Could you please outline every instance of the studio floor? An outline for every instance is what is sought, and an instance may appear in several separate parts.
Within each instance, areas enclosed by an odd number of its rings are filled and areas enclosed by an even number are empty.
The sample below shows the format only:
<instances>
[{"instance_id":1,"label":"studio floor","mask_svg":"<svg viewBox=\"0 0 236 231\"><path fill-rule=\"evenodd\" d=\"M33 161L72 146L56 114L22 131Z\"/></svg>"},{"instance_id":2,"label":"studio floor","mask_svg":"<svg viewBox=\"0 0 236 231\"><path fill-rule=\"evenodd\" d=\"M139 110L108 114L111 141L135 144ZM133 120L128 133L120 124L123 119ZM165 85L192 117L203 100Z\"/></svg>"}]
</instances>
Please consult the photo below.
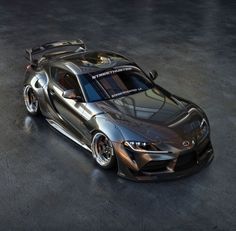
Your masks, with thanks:
<instances>
[{"instance_id":1,"label":"studio floor","mask_svg":"<svg viewBox=\"0 0 236 231\"><path fill-rule=\"evenodd\" d=\"M130 230L199 231L204 230L225 231L236 230L236 84L236 1L211 0L181 1L168 0L104 1L80 1L76 0L68 1L45 0L37 1L24 0L13 3L13 1L2 1L0 5L0 214L0 230ZM135 183L118 177L115 172L102 170L95 165L90 153L86 151L51 128L43 117L31 117L26 113L22 96L24 73L27 62L24 58L24 49L50 41L78 38L84 40L89 50L101 49L117 51L133 59L146 71L156 69L159 74L157 83L171 92L191 100L201 106L207 114L211 125L211 136L215 154L215 159L209 167L192 176L174 181L146 183Z\"/></svg>"}]
</instances>

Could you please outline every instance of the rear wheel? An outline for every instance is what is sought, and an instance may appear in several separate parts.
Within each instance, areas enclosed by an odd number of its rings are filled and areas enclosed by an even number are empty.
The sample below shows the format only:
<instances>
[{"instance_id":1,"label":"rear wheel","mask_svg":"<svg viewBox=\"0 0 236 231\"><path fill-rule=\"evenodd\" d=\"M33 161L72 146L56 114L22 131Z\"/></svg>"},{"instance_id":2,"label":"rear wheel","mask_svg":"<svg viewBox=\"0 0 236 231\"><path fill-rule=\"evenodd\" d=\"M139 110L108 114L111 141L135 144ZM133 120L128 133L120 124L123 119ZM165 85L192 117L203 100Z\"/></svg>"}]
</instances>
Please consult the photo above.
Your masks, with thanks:
<instances>
[{"instance_id":1,"label":"rear wheel","mask_svg":"<svg viewBox=\"0 0 236 231\"><path fill-rule=\"evenodd\" d=\"M100 132L99 132L94 135L92 143L92 153L95 160L100 167L108 169L115 167L116 163L116 159L113 146L111 142L108 137L104 134Z\"/></svg>"},{"instance_id":2,"label":"rear wheel","mask_svg":"<svg viewBox=\"0 0 236 231\"><path fill-rule=\"evenodd\" d=\"M25 105L28 112L32 115L36 115L40 113L39 104L39 102L34 92L32 87L30 85L26 85L24 88L23 92L24 100Z\"/></svg>"}]
</instances>

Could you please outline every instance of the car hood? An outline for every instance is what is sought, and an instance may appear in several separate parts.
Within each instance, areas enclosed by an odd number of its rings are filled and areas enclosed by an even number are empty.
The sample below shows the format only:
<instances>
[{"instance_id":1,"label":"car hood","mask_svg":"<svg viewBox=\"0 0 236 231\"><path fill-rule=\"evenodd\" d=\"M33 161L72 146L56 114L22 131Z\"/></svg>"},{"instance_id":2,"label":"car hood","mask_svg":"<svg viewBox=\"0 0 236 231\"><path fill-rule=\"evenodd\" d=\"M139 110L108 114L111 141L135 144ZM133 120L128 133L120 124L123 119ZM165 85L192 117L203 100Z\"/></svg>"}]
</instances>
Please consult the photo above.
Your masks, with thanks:
<instances>
[{"instance_id":1,"label":"car hood","mask_svg":"<svg viewBox=\"0 0 236 231\"><path fill-rule=\"evenodd\" d=\"M180 147L185 139L193 139L197 136L196 131L202 121L202 117L199 111L193 107L188 109L179 101L175 98L166 96L156 88L152 89L127 96L119 98L96 103L97 108L106 113L106 119L112 119L121 131L124 139L129 140L147 141L148 140L152 142L162 142L172 144L176 147Z\"/></svg>"}]
</instances>

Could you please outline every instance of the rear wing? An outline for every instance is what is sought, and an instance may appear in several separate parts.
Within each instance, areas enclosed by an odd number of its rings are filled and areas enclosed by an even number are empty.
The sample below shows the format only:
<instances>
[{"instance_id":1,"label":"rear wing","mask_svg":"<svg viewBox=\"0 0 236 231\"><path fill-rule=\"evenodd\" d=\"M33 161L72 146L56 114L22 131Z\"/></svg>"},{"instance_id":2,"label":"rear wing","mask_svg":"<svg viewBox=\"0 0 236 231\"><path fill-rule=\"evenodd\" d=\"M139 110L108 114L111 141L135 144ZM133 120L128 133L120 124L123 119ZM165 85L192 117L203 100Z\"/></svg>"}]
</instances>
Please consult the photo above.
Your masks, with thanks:
<instances>
[{"instance_id":1,"label":"rear wing","mask_svg":"<svg viewBox=\"0 0 236 231\"><path fill-rule=\"evenodd\" d=\"M66 49L68 52L68 48L70 48L70 52L74 52L85 51L86 49L86 47L82 40L78 39L76 40L62 41L58 41L47 43L44 44L34 48L28 49L25 50L26 54L25 57L30 63L31 64L37 64L38 60L43 57L44 54L50 53L49 50L65 51L66 53ZM61 48L67 48L62 50Z\"/></svg>"}]
</instances>

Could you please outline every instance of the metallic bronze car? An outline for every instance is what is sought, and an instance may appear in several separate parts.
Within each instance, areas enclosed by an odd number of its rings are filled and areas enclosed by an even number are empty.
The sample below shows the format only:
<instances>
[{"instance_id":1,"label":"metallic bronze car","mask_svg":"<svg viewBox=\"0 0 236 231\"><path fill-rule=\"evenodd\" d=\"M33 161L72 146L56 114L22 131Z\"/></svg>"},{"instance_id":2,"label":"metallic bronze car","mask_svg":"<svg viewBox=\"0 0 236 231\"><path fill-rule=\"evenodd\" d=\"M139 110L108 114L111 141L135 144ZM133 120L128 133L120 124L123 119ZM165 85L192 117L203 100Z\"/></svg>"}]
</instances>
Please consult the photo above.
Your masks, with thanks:
<instances>
[{"instance_id":1,"label":"metallic bronze car","mask_svg":"<svg viewBox=\"0 0 236 231\"><path fill-rule=\"evenodd\" d=\"M90 151L99 166L107 169L117 167L118 175L136 181L171 179L188 175L193 173L210 163L213 158L213 151L210 139L210 129L208 120L203 110L193 103L170 93L155 83L157 72L152 70L148 75L134 62L117 53L106 51L94 51L88 52L82 40L62 41L49 43L30 49L26 50L26 56L29 61L25 75L24 90L24 102L29 113L34 115L42 113L50 125L74 141Z\"/></svg>"}]
</instances>

